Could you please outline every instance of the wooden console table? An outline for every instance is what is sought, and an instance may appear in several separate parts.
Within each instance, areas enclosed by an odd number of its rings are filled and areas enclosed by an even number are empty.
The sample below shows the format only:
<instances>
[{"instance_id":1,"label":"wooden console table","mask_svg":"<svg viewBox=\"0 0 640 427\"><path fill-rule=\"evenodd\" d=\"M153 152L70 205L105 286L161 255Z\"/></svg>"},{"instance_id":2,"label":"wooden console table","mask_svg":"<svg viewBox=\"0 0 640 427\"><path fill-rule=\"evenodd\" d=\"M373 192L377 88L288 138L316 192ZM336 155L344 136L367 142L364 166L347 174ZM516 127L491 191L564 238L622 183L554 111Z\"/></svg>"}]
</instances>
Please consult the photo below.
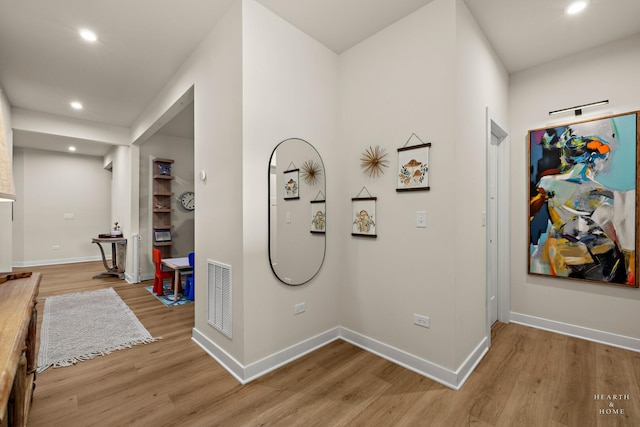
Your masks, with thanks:
<instances>
[{"instance_id":1,"label":"wooden console table","mask_svg":"<svg viewBox=\"0 0 640 427\"><path fill-rule=\"evenodd\" d=\"M113 237L99 237L92 239L92 243L96 243L100 249L102 257L103 264L106 270L106 272L96 275L92 278L98 278L108 276L116 276L123 280L126 261L126 251L127 239L120 237L115 238ZM112 266L108 265L104 250L101 245L101 243L111 243L112 249Z\"/></svg>"},{"instance_id":2,"label":"wooden console table","mask_svg":"<svg viewBox=\"0 0 640 427\"><path fill-rule=\"evenodd\" d=\"M36 352L36 328L37 314L36 305L41 277L41 273L33 273L31 277L7 281L0 284L0 425L17 426L26 426L28 413L30 408L35 379L35 372L37 367Z\"/></svg>"}]
</instances>

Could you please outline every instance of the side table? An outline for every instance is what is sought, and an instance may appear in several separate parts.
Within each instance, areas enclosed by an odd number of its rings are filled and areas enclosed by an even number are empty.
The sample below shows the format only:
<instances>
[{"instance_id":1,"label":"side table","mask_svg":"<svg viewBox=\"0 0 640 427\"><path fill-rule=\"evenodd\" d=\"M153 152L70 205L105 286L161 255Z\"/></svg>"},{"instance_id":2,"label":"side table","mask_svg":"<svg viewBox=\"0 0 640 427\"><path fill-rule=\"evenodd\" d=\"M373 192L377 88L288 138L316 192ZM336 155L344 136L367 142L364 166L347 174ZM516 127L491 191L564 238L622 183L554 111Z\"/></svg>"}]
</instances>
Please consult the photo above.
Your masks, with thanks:
<instances>
[{"instance_id":1,"label":"side table","mask_svg":"<svg viewBox=\"0 0 640 427\"><path fill-rule=\"evenodd\" d=\"M107 271L96 275L92 278L98 278L110 276L116 276L123 280L126 262L126 253L127 239L119 237L116 238L112 237L99 237L92 239L92 243L96 243L100 250L102 257L103 264L106 270ZM111 266L108 264L104 250L101 244L103 243L111 243L112 255L112 259Z\"/></svg>"}]
</instances>

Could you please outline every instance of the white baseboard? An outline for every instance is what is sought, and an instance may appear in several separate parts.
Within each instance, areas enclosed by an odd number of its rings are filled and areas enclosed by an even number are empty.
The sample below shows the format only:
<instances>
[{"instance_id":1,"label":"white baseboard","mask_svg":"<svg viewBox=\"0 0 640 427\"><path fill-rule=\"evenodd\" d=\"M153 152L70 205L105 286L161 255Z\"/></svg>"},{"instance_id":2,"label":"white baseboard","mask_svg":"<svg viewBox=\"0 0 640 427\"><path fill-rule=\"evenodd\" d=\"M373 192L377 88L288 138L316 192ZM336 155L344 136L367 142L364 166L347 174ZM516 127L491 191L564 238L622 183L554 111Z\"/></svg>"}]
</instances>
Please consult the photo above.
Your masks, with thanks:
<instances>
[{"instance_id":1,"label":"white baseboard","mask_svg":"<svg viewBox=\"0 0 640 427\"><path fill-rule=\"evenodd\" d=\"M367 351L377 355L455 390L460 389L473 370L488 351L488 339L485 337L463 363L455 372L363 335L342 327L336 327L248 365L244 366L194 327L192 339L219 363L242 384L248 383L338 339L342 339Z\"/></svg>"},{"instance_id":2,"label":"white baseboard","mask_svg":"<svg viewBox=\"0 0 640 427\"><path fill-rule=\"evenodd\" d=\"M485 355L488 350L488 341L487 337L483 338L461 366L455 371L443 367L439 365L406 352L389 345L365 336L345 328L341 328L341 338L363 349L379 356L439 383L455 390L459 390L473 370Z\"/></svg>"},{"instance_id":3,"label":"white baseboard","mask_svg":"<svg viewBox=\"0 0 640 427\"><path fill-rule=\"evenodd\" d=\"M139 275L139 279L141 282L149 280L153 280L155 276L155 273L148 273L146 274L141 274Z\"/></svg>"},{"instance_id":4,"label":"white baseboard","mask_svg":"<svg viewBox=\"0 0 640 427\"><path fill-rule=\"evenodd\" d=\"M243 385L248 383L311 352L337 339L338 339L338 328L332 329L316 336L308 339L251 364L244 366L215 343L205 336L197 329L193 328L192 340L195 342L209 354Z\"/></svg>"},{"instance_id":5,"label":"white baseboard","mask_svg":"<svg viewBox=\"0 0 640 427\"><path fill-rule=\"evenodd\" d=\"M301 357L318 349L338 339L339 339L339 328L336 327L282 350L258 361L251 363L245 367L245 374L246 382L252 381Z\"/></svg>"},{"instance_id":6,"label":"white baseboard","mask_svg":"<svg viewBox=\"0 0 640 427\"><path fill-rule=\"evenodd\" d=\"M219 363L224 368L238 381L242 384L246 384L244 377L244 366L224 350L194 327L192 330L192 340L197 344Z\"/></svg>"},{"instance_id":7,"label":"white baseboard","mask_svg":"<svg viewBox=\"0 0 640 427\"><path fill-rule=\"evenodd\" d=\"M29 267L49 265L62 264L66 264L86 262L95 261L100 261L103 259L99 256L93 256L89 257L83 257L73 258L59 259L43 260L21 261L13 261L13 267Z\"/></svg>"},{"instance_id":8,"label":"white baseboard","mask_svg":"<svg viewBox=\"0 0 640 427\"><path fill-rule=\"evenodd\" d=\"M346 341L363 349L433 380L448 387L456 389L457 385L457 380L455 372L431 362L417 357L409 353L345 328L341 328L341 337Z\"/></svg>"},{"instance_id":9,"label":"white baseboard","mask_svg":"<svg viewBox=\"0 0 640 427\"><path fill-rule=\"evenodd\" d=\"M459 368L456 372L458 384L455 388L457 391L461 388L480 362L482 360L489 350L489 337L484 337Z\"/></svg>"},{"instance_id":10,"label":"white baseboard","mask_svg":"<svg viewBox=\"0 0 640 427\"><path fill-rule=\"evenodd\" d=\"M640 339L615 334L607 332L551 320L519 313L510 312L510 321L515 323L569 336L575 337L628 350L640 352Z\"/></svg>"}]
</instances>

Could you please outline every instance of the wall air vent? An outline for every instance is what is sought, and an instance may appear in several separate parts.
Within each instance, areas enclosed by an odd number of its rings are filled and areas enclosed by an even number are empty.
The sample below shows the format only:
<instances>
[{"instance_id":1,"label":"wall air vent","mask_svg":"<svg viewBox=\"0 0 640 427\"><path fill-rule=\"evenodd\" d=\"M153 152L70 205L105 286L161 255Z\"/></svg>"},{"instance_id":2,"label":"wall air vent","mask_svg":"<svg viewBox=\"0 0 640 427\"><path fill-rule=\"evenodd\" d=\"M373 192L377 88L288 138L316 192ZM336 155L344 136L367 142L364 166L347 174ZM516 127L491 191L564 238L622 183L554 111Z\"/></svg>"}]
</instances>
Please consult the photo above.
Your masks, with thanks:
<instances>
[{"instance_id":1,"label":"wall air vent","mask_svg":"<svg viewBox=\"0 0 640 427\"><path fill-rule=\"evenodd\" d=\"M226 265L215 261L207 260L208 268L208 274L207 278L208 284L208 310L207 308L208 323L230 338L232 338L232 298L231 275L231 266Z\"/></svg>"}]
</instances>

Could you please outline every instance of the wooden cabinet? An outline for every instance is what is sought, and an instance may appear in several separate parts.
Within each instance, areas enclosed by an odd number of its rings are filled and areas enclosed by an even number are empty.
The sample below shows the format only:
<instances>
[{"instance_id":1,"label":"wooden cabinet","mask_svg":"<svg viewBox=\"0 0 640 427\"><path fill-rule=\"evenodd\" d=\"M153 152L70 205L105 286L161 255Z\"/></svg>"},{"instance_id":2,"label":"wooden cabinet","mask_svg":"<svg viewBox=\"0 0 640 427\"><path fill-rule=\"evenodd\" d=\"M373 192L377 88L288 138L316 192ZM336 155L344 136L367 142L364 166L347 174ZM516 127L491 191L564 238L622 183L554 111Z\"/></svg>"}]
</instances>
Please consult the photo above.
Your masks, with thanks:
<instances>
[{"instance_id":1,"label":"wooden cabinet","mask_svg":"<svg viewBox=\"0 0 640 427\"><path fill-rule=\"evenodd\" d=\"M163 258L170 257L172 244L171 233L172 227L171 214L172 216L171 202L173 195L171 188L173 178L172 169L173 160L157 158L153 160L153 170L152 199L153 219L152 223L153 231L153 246L161 250Z\"/></svg>"},{"instance_id":2,"label":"wooden cabinet","mask_svg":"<svg viewBox=\"0 0 640 427\"><path fill-rule=\"evenodd\" d=\"M37 297L41 278L41 274L35 273L30 277L8 281L0 284L0 426L26 426L33 393L37 365L36 348Z\"/></svg>"}]
</instances>

